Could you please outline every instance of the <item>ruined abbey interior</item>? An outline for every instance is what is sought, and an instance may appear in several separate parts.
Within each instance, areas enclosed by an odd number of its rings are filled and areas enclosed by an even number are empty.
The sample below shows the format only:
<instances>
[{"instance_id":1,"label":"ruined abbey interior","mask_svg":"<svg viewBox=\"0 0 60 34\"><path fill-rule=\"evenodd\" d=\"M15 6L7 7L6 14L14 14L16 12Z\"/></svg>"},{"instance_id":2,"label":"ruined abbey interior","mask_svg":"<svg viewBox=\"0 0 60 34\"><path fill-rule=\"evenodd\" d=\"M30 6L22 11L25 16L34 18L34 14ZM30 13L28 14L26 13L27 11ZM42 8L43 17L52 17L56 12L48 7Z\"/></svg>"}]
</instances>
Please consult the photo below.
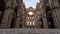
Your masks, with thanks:
<instances>
[{"instance_id":1,"label":"ruined abbey interior","mask_svg":"<svg viewBox=\"0 0 60 34\"><path fill-rule=\"evenodd\" d=\"M23 0L0 0L0 30L2 28L3 29L16 28L47 28L60 29L60 0L40 0L40 2L37 2L35 10L33 7L26 8L25 6L25 2L24 4Z\"/></svg>"}]
</instances>

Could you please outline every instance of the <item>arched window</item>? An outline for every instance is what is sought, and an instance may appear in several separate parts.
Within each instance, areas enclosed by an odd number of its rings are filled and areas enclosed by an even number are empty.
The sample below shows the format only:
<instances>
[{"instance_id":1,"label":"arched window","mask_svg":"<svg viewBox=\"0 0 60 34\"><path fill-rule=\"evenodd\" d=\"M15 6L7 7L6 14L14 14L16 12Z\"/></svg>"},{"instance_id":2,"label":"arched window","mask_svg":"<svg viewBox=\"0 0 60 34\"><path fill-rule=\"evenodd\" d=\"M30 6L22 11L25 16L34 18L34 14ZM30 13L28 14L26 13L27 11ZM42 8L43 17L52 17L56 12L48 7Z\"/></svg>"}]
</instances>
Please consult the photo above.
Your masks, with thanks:
<instances>
[{"instance_id":1,"label":"arched window","mask_svg":"<svg viewBox=\"0 0 60 34\"><path fill-rule=\"evenodd\" d=\"M35 24L35 22L30 22L32 21L28 22L27 21L27 26L34 26Z\"/></svg>"}]
</instances>

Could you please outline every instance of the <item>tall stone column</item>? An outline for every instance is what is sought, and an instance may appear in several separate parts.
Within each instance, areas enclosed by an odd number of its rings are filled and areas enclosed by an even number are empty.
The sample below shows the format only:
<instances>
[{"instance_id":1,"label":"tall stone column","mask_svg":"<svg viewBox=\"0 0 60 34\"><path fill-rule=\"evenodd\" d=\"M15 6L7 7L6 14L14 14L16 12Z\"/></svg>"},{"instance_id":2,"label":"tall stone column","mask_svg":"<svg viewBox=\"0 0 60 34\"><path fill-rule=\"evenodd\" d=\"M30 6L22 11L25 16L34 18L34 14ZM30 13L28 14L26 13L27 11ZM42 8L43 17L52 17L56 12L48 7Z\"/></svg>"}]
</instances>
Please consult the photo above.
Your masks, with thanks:
<instances>
[{"instance_id":1,"label":"tall stone column","mask_svg":"<svg viewBox=\"0 0 60 34\"><path fill-rule=\"evenodd\" d=\"M14 12L11 7L11 0L6 0L6 8L3 18L1 25L1 28L10 28L11 24L12 16L13 12Z\"/></svg>"},{"instance_id":2,"label":"tall stone column","mask_svg":"<svg viewBox=\"0 0 60 34\"><path fill-rule=\"evenodd\" d=\"M39 25L36 26L40 28L44 26L41 26L43 22L41 21L42 11L41 12L42 8L42 3L38 2L36 5L36 17L37 15L36 20L37 24Z\"/></svg>"},{"instance_id":3,"label":"tall stone column","mask_svg":"<svg viewBox=\"0 0 60 34\"><path fill-rule=\"evenodd\" d=\"M42 17L43 21L43 26L44 28L48 28L47 17L46 19L47 15L46 17L46 13L45 9L43 9L43 13Z\"/></svg>"},{"instance_id":4,"label":"tall stone column","mask_svg":"<svg viewBox=\"0 0 60 34\"><path fill-rule=\"evenodd\" d=\"M46 14L46 5L45 0L41 0L39 1L43 4L41 4L42 10L41 9L42 13L43 25L44 28L48 28L47 18L45 17L47 17Z\"/></svg>"},{"instance_id":5,"label":"tall stone column","mask_svg":"<svg viewBox=\"0 0 60 34\"><path fill-rule=\"evenodd\" d=\"M21 20L20 24L23 29L24 27L25 21L26 17L25 19L26 14L26 10L25 3L23 1L21 8L22 9L21 12L21 19L19 20Z\"/></svg>"},{"instance_id":6,"label":"tall stone column","mask_svg":"<svg viewBox=\"0 0 60 34\"><path fill-rule=\"evenodd\" d=\"M20 21L20 17L19 13L21 12L17 12L17 17L16 21L15 28L19 28Z\"/></svg>"},{"instance_id":7,"label":"tall stone column","mask_svg":"<svg viewBox=\"0 0 60 34\"><path fill-rule=\"evenodd\" d=\"M17 16L15 27L15 28L19 28L20 26L20 18L21 20L20 15L21 10L22 0L18 0L16 1L18 5Z\"/></svg>"},{"instance_id":8,"label":"tall stone column","mask_svg":"<svg viewBox=\"0 0 60 34\"><path fill-rule=\"evenodd\" d=\"M50 7L52 10L52 14L55 26L55 28L60 28L60 14L59 16L60 12L60 9L59 0L49 0Z\"/></svg>"},{"instance_id":9,"label":"tall stone column","mask_svg":"<svg viewBox=\"0 0 60 34\"><path fill-rule=\"evenodd\" d=\"M17 13L17 17L16 21L15 28L19 28L20 20L20 10L18 10Z\"/></svg>"},{"instance_id":10,"label":"tall stone column","mask_svg":"<svg viewBox=\"0 0 60 34\"><path fill-rule=\"evenodd\" d=\"M59 25L58 24L59 22L57 17L56 12L55 10L52 10L52 15L55 27L56 28L58 28Z\"/></svg>"}]
</instances>

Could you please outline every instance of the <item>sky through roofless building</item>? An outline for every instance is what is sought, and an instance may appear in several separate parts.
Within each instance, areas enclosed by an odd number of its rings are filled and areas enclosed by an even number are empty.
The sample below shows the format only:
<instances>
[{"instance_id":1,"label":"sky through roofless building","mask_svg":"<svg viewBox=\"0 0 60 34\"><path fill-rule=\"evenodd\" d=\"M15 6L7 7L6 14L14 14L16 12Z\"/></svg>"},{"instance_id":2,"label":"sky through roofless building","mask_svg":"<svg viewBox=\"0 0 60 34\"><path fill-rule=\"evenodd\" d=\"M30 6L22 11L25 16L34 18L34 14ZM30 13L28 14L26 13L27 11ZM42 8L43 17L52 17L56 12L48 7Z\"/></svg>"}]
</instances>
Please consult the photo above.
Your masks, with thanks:
<instances>
[{"instance_id":1,"label":"sky through roofless building","mask_svg":"<svg viewBox=\"0 0 60 34\"><path fill-rule=\"evenodd\" d=\"M36 8L36 3L40 1L38 0L23 0L24 4L25 2L26 8L27 8L31 7Z\"/></svg>"}]
</instances>

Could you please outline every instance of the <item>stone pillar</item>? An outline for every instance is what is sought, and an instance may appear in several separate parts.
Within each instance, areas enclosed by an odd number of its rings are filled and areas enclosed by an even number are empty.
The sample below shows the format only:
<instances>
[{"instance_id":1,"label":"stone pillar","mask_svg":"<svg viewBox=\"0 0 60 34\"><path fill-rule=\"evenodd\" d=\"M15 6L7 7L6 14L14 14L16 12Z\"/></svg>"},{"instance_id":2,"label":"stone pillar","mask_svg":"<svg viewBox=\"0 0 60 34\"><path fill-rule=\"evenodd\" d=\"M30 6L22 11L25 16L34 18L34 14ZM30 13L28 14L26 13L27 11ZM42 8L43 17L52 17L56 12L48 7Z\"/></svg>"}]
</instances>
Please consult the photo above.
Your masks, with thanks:
<instances>
[{"instance_id":1,"label":"stone pillar","mask_svg":"<svg viewBox=\"0 0 60 34\"><path fill-rule=\"evenodd\" d=\"M20 10L18 10L17 13L17 17L16 21L15 28L19 28L20 20Z\"/></svg>"},{"instance_id":2,"label":"stone pillar","mask_svg":"<svg viewBox=\"0 0 60 34\"><path fill-rule=\"evenodd\" d=\"M42 3L38 2L36 5L36 17L37 27L41 28L41 26L43 22L41 22L42 10L41 12L42 8ZM42 27L43 27L43 26L42 25Z\"/></svg>"},{"instance_id":3,"label":"stone pillar","mask_svg":"<svg viewBox=\"0 0 60 34\"><path fill-rule=\"evenodd\" d=\"M17 16L15 27L15 28L19 28L20 26L20 18L21 20L20 15L21 10L22 0L18 0L16 1L18 5Z\"/></svg>"},{"instance_id":4,"label":"stone pillar","mask_svg":"<svg viewBox=\"0 0 60 34\"><path fill-rule=\"evenodd\" d=\"M48 28L47 17L46 19L47 15L46 17L46 12L44 8L43 11L43 16L42 14L43 22L43 26L44 28Z\"/></svg>"},{"instance_id":5,"label":"stone pillar","mask_svg":"<svg viewBox=\"0 0 60 34\"><path fill-rule=\"evenodd\" d=\"M22 21L20 23L24 29L25 20L27 18L25 17L26 15L26 9L24 1L22 4L21 10L22 8L21 13L21 19Z\"/></svg>"},{"instance_id":6,"label":"stone pillar","mask_svg":"<svg viewBox=\"0 0 60 34\"><path fill-rule=\"evenodd\" d=\"M55 27L56 28L58 28L59 25L57 24L59 23L58 20L56 13L56 11L54 10L52 10L52 15Z\"/></svg>"},{"instance_id":7,"label":"stone pillar","mask_svg":"<svg viewBox=\"0 0 60 34\"><path fill-rule=\"evenodd\" d=\"M52 14L55 25L55 28L60 28L60 9L59 0L49 0L50 7L52 10Z\"/></svg>"},{"instance_id":8,"label":"stone pillar","mask_svg":"<svg viewBox=\"0 0 60 34\"><path fill-rule=\"evenodd\" d=\"M11 24L12 16L13 12L14 12L11 7L11 0L7 0L6 3L6 8L3 18L1 25L1 28L10 28Z\"/></svg>"},{"instance_id":9,"label":"stone pillar","mask_svg":"<svg viewBox=\"0 0 60 34\"><path fill-rule=\"evenodd\" d=\"M46 13L46 7L45 0L43 0L39 1L43 4L41 4L42 10L41 9L42 13L43 25L44 28L48 28L47 20L46 16L47 18Z\"/></svg>"}]
</instances>

